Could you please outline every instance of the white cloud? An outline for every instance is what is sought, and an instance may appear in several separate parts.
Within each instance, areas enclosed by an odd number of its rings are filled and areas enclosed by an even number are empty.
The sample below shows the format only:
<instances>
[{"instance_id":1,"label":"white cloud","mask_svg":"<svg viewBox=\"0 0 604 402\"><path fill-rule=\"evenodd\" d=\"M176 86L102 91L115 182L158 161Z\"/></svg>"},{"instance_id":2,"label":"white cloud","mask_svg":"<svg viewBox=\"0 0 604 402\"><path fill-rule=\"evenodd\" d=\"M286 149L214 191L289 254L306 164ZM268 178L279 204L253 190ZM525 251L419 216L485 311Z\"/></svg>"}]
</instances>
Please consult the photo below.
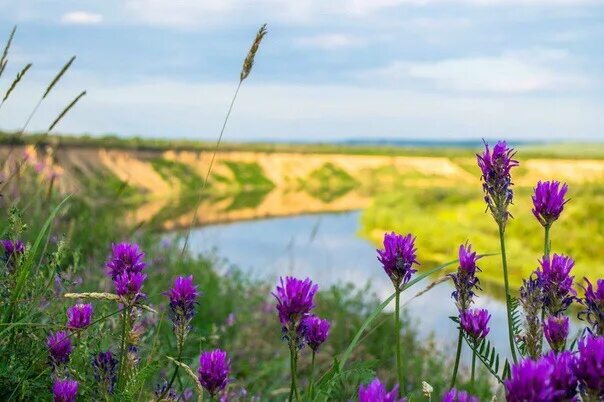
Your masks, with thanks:
<instances>
[{"instance_id":1,"label":"white cloud","mask_svg":"<svg viewBox=\"0 0 604 402\"><path fill-rule=\"evenodd\" d=\"M74 12L69 12L63 15L60 22L67 24L74 24L83 25L98 24L103 21L103 17L101 14L88 12L84 11L72 11Z\"/></svg>"},{"instance_id":2,"label":"white cloud","mask_svg":"<svg viewBox=\"0 0 604 402\"><path fill-rule=\"evenodd\" d=\"M319 34L317 35L300 37L295 39L295 44L302 47L318 48L328 50L342 48L347 48L361 46L367 44L367 38L353 35L338 33L332 33L328 34Z\"/></svg>"},{"instance_id":3,"label":"white cloud","mask_svg":"<svg viewBox=\"0 0 604 402\"><path fill-rule=\"evenodd\" d=\"M405 61L395 61L388 66L359 75L366 79L380 77L387 82L417 80L427 81L437 89L462 92L479 92L509 94L518 94L545 91L556 91L581 89L587 84L588 78L578 73L568 71L562 68L571 57L564 51L556 49L542 49L538 48L511 52L506 52L498 56L482 56L462 58L453 58L427 62Z\"/></svg>"}]
</instances>

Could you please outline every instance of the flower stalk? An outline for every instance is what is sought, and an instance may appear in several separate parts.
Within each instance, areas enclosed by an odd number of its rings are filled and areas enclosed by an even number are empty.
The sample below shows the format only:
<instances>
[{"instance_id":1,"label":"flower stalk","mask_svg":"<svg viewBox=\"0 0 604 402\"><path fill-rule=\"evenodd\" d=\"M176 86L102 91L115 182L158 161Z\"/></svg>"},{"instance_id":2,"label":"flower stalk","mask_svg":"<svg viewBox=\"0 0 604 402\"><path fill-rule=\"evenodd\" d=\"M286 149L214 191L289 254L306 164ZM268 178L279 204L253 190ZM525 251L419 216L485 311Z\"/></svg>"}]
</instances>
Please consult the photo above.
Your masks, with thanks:
<instances>
[{"instance_id":1,"label":"flower stalk","mask_svg":"<svg viewBox=\"0 0 604 402\"><path fill-rule=\"evenodd\" d=\"M505 293L506 295L506 308L508 327L508 335L511 353L514 363L516 363L518 359L516 354L514 338L512 327L511 304L511 296L508 275L507 258L506 254L505 239L504 235L505 233L505 227L501 224L499 224L499 229L500 247L501 251Z\"/></svg>"},{"instance_id":2,"label":"flower stalk","mask_svg":"<svg viewBox=\"0 0 604 402\"><path fill-rule=\"evenodd\" d=\"M401 329L400 314L400 295L401 291L397 287L395 294L395 333L396 353L397 373L397 377L399 385L399 391L403 395L405 386L404 381L403 374L401 353L400 336Z\"/></svg>"}]
</instances>

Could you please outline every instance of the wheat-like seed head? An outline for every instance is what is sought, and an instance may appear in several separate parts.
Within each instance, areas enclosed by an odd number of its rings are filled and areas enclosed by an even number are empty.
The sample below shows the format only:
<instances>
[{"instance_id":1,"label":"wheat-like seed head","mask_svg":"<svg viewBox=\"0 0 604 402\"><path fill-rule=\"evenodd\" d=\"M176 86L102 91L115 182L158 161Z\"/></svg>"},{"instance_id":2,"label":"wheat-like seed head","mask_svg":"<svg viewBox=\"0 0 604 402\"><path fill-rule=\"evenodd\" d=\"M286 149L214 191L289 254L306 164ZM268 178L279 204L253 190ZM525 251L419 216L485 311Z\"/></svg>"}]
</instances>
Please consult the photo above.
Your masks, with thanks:
<instances>
[{"instance_id":1,"label":"wheat-like seed head","mask_svg":"<svg viewBox=\"0 0 604 402\"><path fill-rule=\"evenodd\" d=\"M32 65L33 64L29 63L20 71L18 73L16 77L11 84L4 96L1 102L5 102L8 98L17 85Z\"/></svg>"},{"instance_id":2,"label":"wheat-like seed head","mask_svg":"<svg viewBox=\"0 0 604 402\"><path fill-rule=\"evenodd\" d=\"M258 50L260 44L263 38L267 32L265 23L260 28L250 49L243 63L242 69L240 75L240 81L245 80L249 75L252 69L254 62L255 56Z\"/></svg>"},{"instance_id":3,"label":"wheat-like seed head","mask_svg":"<svg viewBox=\"0 0 604 402\"><path fill-rule=\"evenodd\" d=\"M8 52L11 46L16 30L17 26L14 26L10 34L0 58L0 77L2 74L7 64L7 58Z\"/></svg>"}]
</instances>

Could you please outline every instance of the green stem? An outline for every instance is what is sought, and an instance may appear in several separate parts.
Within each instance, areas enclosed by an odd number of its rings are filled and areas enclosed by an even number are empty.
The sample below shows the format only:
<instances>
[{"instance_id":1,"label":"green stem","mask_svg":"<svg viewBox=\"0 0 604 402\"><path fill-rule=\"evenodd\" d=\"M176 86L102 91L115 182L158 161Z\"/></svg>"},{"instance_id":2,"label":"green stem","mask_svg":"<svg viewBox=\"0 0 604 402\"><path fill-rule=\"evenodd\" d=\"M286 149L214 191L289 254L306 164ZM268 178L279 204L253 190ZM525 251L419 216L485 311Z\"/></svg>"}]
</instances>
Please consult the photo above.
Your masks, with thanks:
<instances>
[{"instance_id":1,"label":"green stem","mask_svg":"<svg viewBox=\"0 0 604 402\"><path fill-rule=\"evenodd\" d=\"M462 346L462 330L460 327L459 331L457 347L456 356L454 367L453 374L451 381L450 388L454 388L459 365Z\"/></svg>"},{"instance_id":2,"label":"green stem","mask_svg":"<svg viewBox=\"0 0 604 402\"><path fill-rule=\"evenodd\" d=\"M120 354L118 371L118 375L117 382L119 388L123 381L123 376L125 375L125 371L124 367L127 344L126 336L127 328L127 323L130 310L130 306L122 309L122 328L120 350Z\"/></svg>"},{"instance_id":3,"label":"green stem","mask_svg":"<svg viewBox=\"0 0 604 402\"><path fill-rule=\"evenodd\" d=\"M397 374L400 395L403 395L405 391L405 385L403 381L403 375L401 355L400 336L401 327L400 316L400 291L397 287L395 294L395 334L396 352Z\"/></svg>"},{"instance_id":4,"label":"green stem","mask_svg":"<svg viewBox=\"0 0 604 402\"><path fill-rule=\"evenodd\" d=\"M156 399L156 401L160 401L168 393L172 386L177 376L179 369L180 366L176 365L172 376L166 388L162 394ZM182 357L182 352L184 340L182 342L178 342L177 349L177 358L176 360L180 362Z\"/></svg>"},{"instance_id":5,"label":"green stem","mask_svg":"<svg viewBox=\"0 0 604 402\"><path fill-rule=\"evenodd\" d=\"M550 226L548 225L547 224L544 228L545 235L544 238L544 255L545 257L549 256L550 250Z\"/></svg>"},{"instance_id":6,"label":"green stem","mask_svg":"<svg viewBox=\"0 0 604 402\"><path fill-rule=\"evenodd\" d=\"M502 262L504 277L504 282L506 298L506 304L508 327L508 331L509 341L512 357L515 364L517 361L512 326L511 307L510 302L511 298L509 282L508 276L507 261L505 244L504 233L504 227L499 223L499 232L501 252L502 258Z\"/></svg>"},{"instance_id":7,"label":"green stem","mask_svg":"<svg viewBox=\"0 0 604 402\"><path fill-rule=\"evenodd\" d=\"M293 402L295 396L296 402L300 401L299 393L297 387L297 347L295 343L296 335L295 331L290 331L289 339L290 353L290 360L291 382L289 400L291 402Z\"/></svg>"},{"instance_id":8,"label":"green stem","mask_svg":"<svg viewBox=\"0 0 604 402\"><path fill-rule=\"evenodd\" d=\"M309 400L313 401L313 395L314 389L313 389L315 362L315 356L316 352L314 350L312 351L311 366L309 380L309 385L308 390Z\"/></svg>"},{"instance_id":9,"label":"green stem","mask_svg":"<svg viewBox=\"0 0 604 402\"><path fill-rule=\"evenodd\" d=\"M472 389L474 388L475 380L475 371L476 357L476 353L473 349L472 356L471 377L471 383Z\"/></svg>"}]
</instances>

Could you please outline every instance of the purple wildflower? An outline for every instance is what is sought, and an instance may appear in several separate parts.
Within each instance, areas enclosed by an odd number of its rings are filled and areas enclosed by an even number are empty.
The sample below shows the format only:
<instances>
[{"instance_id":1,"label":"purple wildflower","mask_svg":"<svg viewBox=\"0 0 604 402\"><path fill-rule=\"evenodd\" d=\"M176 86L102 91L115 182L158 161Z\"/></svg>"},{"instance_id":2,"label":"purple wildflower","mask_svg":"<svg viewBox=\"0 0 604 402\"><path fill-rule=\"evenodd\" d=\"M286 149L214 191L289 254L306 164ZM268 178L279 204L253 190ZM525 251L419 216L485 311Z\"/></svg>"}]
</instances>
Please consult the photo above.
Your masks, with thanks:
<instances>
[{"instance_id":1,"label":"purple wildflower","mask_svg":"<svg viewBox=\"0 0 604 402\"><path fill-rule=\"evenodd\" d=\"M400 289L401 285L405 285L410 280L412 275L418 271L413 268L413 264L420 265L416 258L415 238L410 234L403 236L393 232L384 234L383 246L384 250L377 250L378 255L378 259L383 266L383 268L393 283L396 289Z\"/></svg>"},{"instance_id":2,"label":"purple wildflower","mask_svg":"<svg viewBox=\"0 0 604 402\"><path fill-rule=\"evenodd\" d=\"M486 309L471 309L464 312L460 315L460 323L462 328L469 337L473 339L475 343L478 343L486 337L490 330L488 324L491 316Z\"/></svg>"},{"instance_id":3,"label":"purple wildflower","mask_svg":"<svg viewBox=\"0 0 604 402\"><path fill-rule=\"evenodd\" d=\"M585 297L580 301L587 308L579 314L579 319L584 319L591 325L593 333L600 336L604 336L604 279L598 279L595 291L590 281L586 278L584 278L587 285L583 288L585 292Z\"/></svg>"},{"instance_id":4,"label":"purple wildflower","mask_svg":"<svg viewBox=\"0 0 604 402\"><path fill-rule=\"evenodd\" d=\"M557 353L564 350L569 332L569 318L566 316L548 316L543 323L543 332L552 350Z\"/></svg>"},{"instance_id":5,"label":"purple wildflower","mask_svg":"<svg viewBox=\"0 0 604 402\"><path fill-rule=\"evenodd\" d=\"M78 329L83 328L90 325L93 309L92 304L77 304L67 309L68 323L67 325L69 329Z\"/></svg>"},{"instance_id":6,"label":"purple wildflower","mask_svg":"<svg viewBox=\"0 0 604 402\"><path fill-rule=\"evenodd\" d=\"M225 352L219 349L216 349L212 351L202 353L199 359L198 379L201 385L208 391L211 396L214 396L225 388L228 383L228 377L231 369L230 360Z\"/></svg>"},{"instance_id":7,"label":"purple wildflower","mask_svg":"<svg viewBox=\"0 0 604 402\"><path fill-rule=\"evenodd\" d=\"M457 272L449 275L454 283L455 289L451 296L456 300L456 304L459 311L461 313L467 310L473 302L473 298L475 295L474 289L480 289L479 284L479 280L476 276L476 271L480 271L476 264L477 260L480 258L472 249L471 245L467 243L459 246L459 266Z\"/></svg>"},{"instance_id":8,"label":"purple wildflower","mask_svg":"<svg viewBox=\"0 0 604 402\"><path fill-rule=\"evenodd\" d=\"M459 391L453 388L447 392L443 397L442 402L479 402L479 398L472 395L465 391Z\"/></svg>"},{"instance_id":9,"label":"purple wildflower","mask_svg":"<svg viewBox=\"0 0 604 402\"><path fill-rule=\"evenodd\" d=\"M572 258L564 255L553 254L553 256L544 256L540 262L540 268L535 272L541 284L543 290L544 304L544 308L549 315L557 315L565 311L572 303L576 296L576 292L572 287L574 277L570 275L572 269L575 263Z\"/></svg>"},{"instance_id":10,"label":"purple wildflower","mask_svg":"<svg viewBox=\"0 0 604 402\"><path fill-rule=\"evenodd\" d=\"M302 324L302 331L304 335L306 342L313 351L317 351L318 347L325 342L327 338L329 333L330 325L329 321L320 318L314 315L309 315L303 319Z\"/></svg>"},{"instance_id":11,"label":"purple wildflower","mask_svg":"<svg viewBox=\"0 0 604 402\"><path fill-rule=\"evenodd\" d=\"M175 332L182 343L189 329L189 324L195 313L195 307L199 293L196 286L193 282L193 275L186 277L180 276L175 279L173 287L163 294L170 299L170 317L173 323Z\"/></svg>"},{"instance_id":12,"label":"purple wildflower","mask_svg":"<svg viewBox=\"0 0 604 402\"><path fill-rule=\"evenodd\" d=\"M378 378L376 378L365 386L361 385L359 388L359 402L405 402L408 400L404 398L399 399L398 396L399 386L395 385L392 390L388 392L384 384L382 384Z\"/></svg>"},{"instance_id":13,"label":"purple wildflower","mask_svg":"<svg viewBox=\"0 0 604 402\"><path fill-rule=\"evenodd\" d=\"M103 392L107 394L112 394L116 385L118 360L113 355L110 350L105 352L99 352L97 356L93 359L92 363L95 379L98 385Z\"/></svg>"},{"instance_id":14,"label":"purple wildflower","mask_svg":"<svg viewBox=\"0 0 604 402\"><path fill-rule=\"evenodd\" d=\"M539 181L534 191L534 195L532 197L533 203L533 207L532 211L534 215L543 226L547 227L551 226L553 222L557 220L562 212L567 201L565 198L568 188L566 184L560 186L560 182L556 181L547 181L543 182Z\"/></svg>"},{"instance_id":15,"label":"purple wildflower","mask_svg":"<svg viewBox=\"0 0 604 402\"><path fill-rule=\"evenodd\" d=\"M137 244L122 243L112 245L112 256L106 264L107 274L113 279L116 289L116 293L121 296L132 298L139 296L143 281L145 280L146 276L142 271L145 267L144 259L144 253Z\"/></svg>"},{"instance_id":16,"label":"purple wildflower","mask_svg":"<svg viewBox=\"0 0 604 402\"><path fill-rule=\"evenodd\" d=\"M520 290L520 298L519 300L523 307L525 320L523 339L525 345L529 356L534 360L538 359L541 355L542 351L543 327L541 322L543 303L543 293L540 282L533 274L529 279L523 279L523 284Z\"/></svg>"},{"instance_id":17,"label":"purple wildflower","mask_svg":"<svg viewBox=\"0 0 604 402\"><path fill-rule=\"evenodd\" d=\"M154 393L158 400L165 401L178 401L178 396L176 392L173 387L168 388L168 382L165 380L160 383L161 384L156 384L155 388Z\"/></svg>"},{"instance_id":18,"label":"purple wildflower","mask_svg":"<svg viewBox=\"0 0 604 402\"><path fill-rule=\"evenodd\" d=\"M513 192L511 188L513 184L511 180L511 169L519 165L518 161L512 159L516 153L512 148L508 148L505 141L499 141L493 148L492 152L485 141L485 151L481 154L477 156L477 161L482 173L483 189L485 196L485 200L490 211L496 222L501 226L505 226L510 215L507 209L513 200Z\"/></svg>"},{"instance_id":19,"label":"purple wildflower","mask_svg":"<svg viewBox=\"0 0 604 402\"><path fill-rule=\"evenodd\" d=\"M580 341L578 347L579 352L577 361L576 372L577 376L582 387L589 396L594 400L600 400L604 399L604 337L598 336L588 335Z\"/></svg>"},{"instance_id":20,"label":"purple wildflower","mask_svg":"<svg viewBox=\"0 0 604 402\"><path fill-rule=\"evenodd\" d=\"M506 401L511 402L554 401L555 392L551 384L551 379L553 368L548 361L543 359L536 361L529 359L525 359L512 366L511 371L511 377L504 381L506 392Z\"/></svg>"},{"instance_id":21,"label":"purple wildflower","mask_svg":"<svg viewBox=\"0 0 604 402\"><path fill-rule=\"evenodd\" d=\"M575 372L576 363L576 359L572 353L568 351L565 351L558 354L551 352L542 358L553 368L550 378L551 386L555 395L553 400L557 402L570 401L576 401L577 387L578 384Z\"/></svg>"},{"instance_id":22,"label":"purple wildflower","mask_svg":"<svg viewBox=\"0 0 604 402\"><path fill-rule=\"evenodd\" d=\"M116 293L120 296L135 296L139 295L143 283L146 278L146 274L138 272L132 273L124 272L123 274L119 275L115 278L114 282L116 289Z\"/></svg>"},{"instance_id":23,"label":"purple wildflower","mask_svg":"<svg viewBox=\"0 0 604 402\"><path fill-rule=\"evenodd\" d=\"M313 298L318 289L317 285L313 284L311 280L307 278L303 281L292 277L285 277L285 280L280 277L280 283L273 294L277 301L277 309L280 321L284 328L291 324L295 326L315 307Z\"/></svg>"},{"instance_id":24,"label":"purple wildflower","mask_svg":"<svg viewBox=\"0 0 604 402\"><path fill-rule=\"evenodd\" d=\"M64 379L66 380L56 379L52 387L54 402L74 402L76 398L78 387L78 382L74 380Z\"/></svg>"},{"instance_id":25,"label":"purple wildflower","mask_svg":"<svg viewBox=\"0 0 604 402\"><path fill-rule=\"evenodd\" d=\"M50 358L52 364L56 366L69 362L69 357L72 351L72 347L71 340L67 332L63 331L58 331L56 332L51 332L48 337L47 342L48 349Z\"/></svg>"},{"instance_id":26,"label":"purple wildflower","mask_svg":"<svg viewBox=\"0 0 604 402\"><path fill-rule=\"evenodd\" d=\"M9 272L14 272L15 268L16 261L19 256L24 254L25 250L25 244L20 240L13 241L11 240L0 240L0 244L1 244L4 250L4 255L2 259L3 262Z\"/></svg>"}]
</instances>

